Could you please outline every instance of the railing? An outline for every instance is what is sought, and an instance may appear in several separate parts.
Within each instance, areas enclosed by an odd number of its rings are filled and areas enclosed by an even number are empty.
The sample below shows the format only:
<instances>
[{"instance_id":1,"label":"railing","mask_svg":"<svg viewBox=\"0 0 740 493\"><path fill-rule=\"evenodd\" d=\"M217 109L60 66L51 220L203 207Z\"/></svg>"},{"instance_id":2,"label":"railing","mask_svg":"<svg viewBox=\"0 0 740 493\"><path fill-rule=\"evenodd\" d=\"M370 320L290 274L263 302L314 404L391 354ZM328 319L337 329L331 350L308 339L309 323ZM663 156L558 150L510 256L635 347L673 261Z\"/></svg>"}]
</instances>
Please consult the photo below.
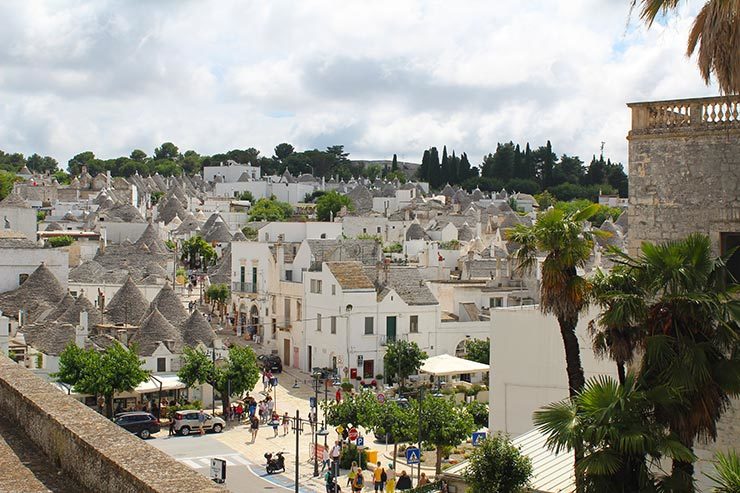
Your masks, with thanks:
<instances>
[{"instance_id":1,"label":"railing","mask_svg":"<svg viewBox=\"0 0 740 493\"><path fill-rule=\"evenodd\" d=\"M632 127L631 134L670 133L686 130L709 130L735 128L740 128L740 96L719 97L650 102L634 103L627 104L632 110Z\"/></svg>"},{"instance_id":2,"label":"railing","mask_svg":"<svg viewBox=\"0 0 740 493\"><path fill-rule=\"evenodd\" d=\"M238 282L232 282L232 291L240 293L256 293L256 286L254 283Z\"/></svg>"},{"instance_id":3,"label":"railing","mask_svg":"<svg viewBox=\"0 0 740 493\"><path fill-rule=\"evenodd\" d=\"M397 335L390 336L386 334L381 334L379 337L379 345L382 346L386 346L390 343L394 343L397 339Z\"/></svg>"}]
</instances>

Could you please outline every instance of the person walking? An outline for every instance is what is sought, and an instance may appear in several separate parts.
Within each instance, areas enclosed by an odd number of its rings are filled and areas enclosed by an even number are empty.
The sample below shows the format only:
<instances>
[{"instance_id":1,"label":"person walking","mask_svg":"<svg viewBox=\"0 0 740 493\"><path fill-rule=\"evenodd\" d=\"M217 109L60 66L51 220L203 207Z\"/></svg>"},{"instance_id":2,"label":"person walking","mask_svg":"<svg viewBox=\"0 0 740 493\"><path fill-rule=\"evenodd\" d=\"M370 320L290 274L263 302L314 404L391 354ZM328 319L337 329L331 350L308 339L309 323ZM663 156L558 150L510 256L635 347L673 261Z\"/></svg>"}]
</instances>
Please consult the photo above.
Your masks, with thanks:
<instances>
[{"instance_id":1,"label":"person walking","mask_svg":"<svg viewBox=\"0 0 740 493\"><path fill-rule=\"evenodd\" d=\"M262 375L263 390L263 394L267 394L269 381L267 375L267 370L263 370Z\"/></svg>"},{"instance_id":2,"label":"person walking","mask_svg":"<svg viewBox=\"0 0 740 493\"><path fill-rule=\"evenodd\" d=\"M267 414L268 416L272 416L275 410L275 403L269 395L266 399L266 406Z\"/></svg>"},{"instance_id":3,"label":"person walking","mask_svg":"<svg viewBox=\"0 0 740 493\"><path fill-rule=\"evenodd\" d=\"M265 374L265 378L267 379L267 392L271 392L273 388L273 375L271 371L267 370Z\"/></svg>"},{"instance_id":4,"label":"person walking","mask_svg":"<svg viewBox=\"0 0 740 493\"><path fill-rule=\"evenodd\" d=\"M352 492L361 492L364 487L364 478L363 473L361 468L357 468L355 476L352 482Z\"/></svg>"},{"instance_id":5,"label":"person walking","mask_svg":"<svg viewBox=\"0 0 740 493\"><path fill-rule=\"evenodd\" d=\"M339 462L339 460L341 453L341 446L339 441L337 440L332 448L330 453L331 457L332 460L335 464Z\"/></svg>"},{"instance_id":6,"label":"person walking","mask_svg":"<svg viewBox=\"0 0 740 493\"><path fill-rule=\"evenodd\" d=\"M250 420L255 415L257 408L257 404L256 400L252 397L250 397L249 400L248 408L249 412L249 416Z\"/></svg>"},{"instance_id":7,"label":"person walking","mask_svg":"<svg viewBox=\"0 0 740 493\"><path fill-rule=\"evenodd\" d=\"M200 435L204 435L205 434L204 425L206 420L206 416L204 412L205 411L201 409L199 412L198 417L199 429Z\"/></svg>"},{"instance_id":8,"label":"person walking","mask_svg":"<svg viewBox=\"0 0 740 493\"><path fill-rule=\"evenodd\" d=\"M353 487L354 483L354 479L356 478L358 469L358 466L356 461L352 461L350 469L348 473L348 477L347 484L348 487Z\"/></svg>"},{"instance_id":9,"label":"person walking","mask_svg":"<svg viewBox=\"0 0 740 493\"><path fill-rule=\"evenodd\" d=\"M429 484L429 481L425 473L423 472L422 472L417 484L417 488L421 486L423 486Z\"/></svg>"},{"instance_id":10,"label":"person walking","mask_svg":"<svg viewBox=\"0 0 740 493\"><path fill-rule=\"evenodd\" d=\"M284 432L283 436L287 436L290 426L290 418L288 414L288 412L284 412L284 414L282 420L282 424Z\"/></svg>"},{"instance_id":11,"label":"person walking","mask_svg":"<svg viewBox=\"0 0 740 493\"><path fill-rule=\"evenodd\" d=\"M273 411L271 415L271 421L270 423L273 429L274 433L274 438L278 437L278 427L280 423L280 418L276 411Z\"/></svg>"},{"instance_id":12,"label":"person walking","mask_svg":"<svg viewBox=\"0 0 740 493\"><path fill-rule=\"evenodd\" d=\"M250 428L252 440L251 443L255 443L257 436L260 424L260 420L257 416L253 416L251 420Z\"/></svg>"},{"instance_id":13,"label":"person walking","mask_svg":"<svg viewBox=\"0 0 740 493\"><path fill-rule=\"evenodd\" d=\"M374 489L375 492L384 492L384 485L387 478L387 474L382 466L380 461L378 461L375 469L373 473Z\"/></svg>"},{"instance_id":14,"label":"person walking","mask_svg":"<svg viewBox=\"0 0 740 493\"><path fill-rule=\"evenodd\" d=\"M324 447L322 453L322 467L321 472L328 468L330 470L331 470L330 461L330 452L328 448L329 447Z\"/></svg>"},{"instance_id":15,"label":"person walking","mask_svg":"<svg viewBox=\"0 0 740 493\"><path fill-rule=\"evenodd\" d=\"M259 418L262 423L266 422L267 407L265 399L259 402Z\"/></svg>"},{"instance_id":16,"label":"person walking","mask_svg":"<svg viewBox=\"0 0 740 493\"><path fill-rule=\"evenodd\" d=\"M170 417L170 422L169 427L168 436L174 436L176 435L175 428L175 420L173 415L171 419Z\"/></svg>"},{"instance_id":17,"label":"person walking","mask_svg":"<svg viewBox=\"0 0 740 493\"><path fill-rule=\"evenodd\" d=\"M391 462L389 463L386 472L387 477L385 485L386 489L386 493L395 493L396 473Z\"/></svg>"}]
</instances>

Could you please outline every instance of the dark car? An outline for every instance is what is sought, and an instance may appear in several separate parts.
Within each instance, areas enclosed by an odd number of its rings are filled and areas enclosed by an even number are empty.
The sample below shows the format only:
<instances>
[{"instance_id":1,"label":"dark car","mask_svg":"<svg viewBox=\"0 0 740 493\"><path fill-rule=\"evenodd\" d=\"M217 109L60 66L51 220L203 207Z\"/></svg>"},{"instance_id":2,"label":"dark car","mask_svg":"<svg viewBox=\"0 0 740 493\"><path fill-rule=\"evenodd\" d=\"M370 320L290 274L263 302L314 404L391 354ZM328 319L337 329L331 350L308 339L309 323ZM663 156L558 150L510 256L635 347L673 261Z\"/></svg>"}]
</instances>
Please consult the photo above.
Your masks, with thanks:
<instances>
[{"instance_id":1,"label":"dark car","mask_svg":"<svg viewBox=\"0 0 740 493\"><path fill-rule=\"evenodd\" d=\"M275 355L259 355L257 359L261 367L270 371L274 373L281 373L283 369L282 362L279 356Z\"/></svg>"},{"instance_id":2,"label":"dark car","mask_svg":"<svg viewBox=\"0 0 740 493\"><path fill-rule=\"evenodd\" d=\"M149 438L152 434L160 431L160 422L155 416L147 412L127 412L116 415L115 419L115 423L125 429L132 433L137 434L140 438L145 439Z\"/></svg>"}]
</instances>

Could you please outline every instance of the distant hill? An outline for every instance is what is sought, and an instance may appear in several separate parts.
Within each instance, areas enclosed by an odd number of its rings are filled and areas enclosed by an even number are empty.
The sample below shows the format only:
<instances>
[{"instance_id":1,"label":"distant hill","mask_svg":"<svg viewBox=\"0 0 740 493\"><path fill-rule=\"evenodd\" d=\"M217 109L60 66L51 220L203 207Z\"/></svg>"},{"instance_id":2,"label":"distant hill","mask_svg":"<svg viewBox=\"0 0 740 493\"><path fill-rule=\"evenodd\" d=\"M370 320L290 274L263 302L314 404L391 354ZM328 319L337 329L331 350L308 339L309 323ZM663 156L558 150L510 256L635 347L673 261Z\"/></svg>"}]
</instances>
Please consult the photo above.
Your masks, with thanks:
<instances>
[{"instance_id":1,"label":"distant hill","mask_svg":"<svg viewBox=\"0 0 740 493\"><path fill-rule=\"evenodd\" d=\"M399 169L406 174L406 176L410 178L413 177L421 163L417 163L398 161L398 165ZM351 163L358 165L368 166L371 165L380 165L382 168L386 166L390 169L392 164L392 160L351 160Z\"/></svg>"}]
</instances>

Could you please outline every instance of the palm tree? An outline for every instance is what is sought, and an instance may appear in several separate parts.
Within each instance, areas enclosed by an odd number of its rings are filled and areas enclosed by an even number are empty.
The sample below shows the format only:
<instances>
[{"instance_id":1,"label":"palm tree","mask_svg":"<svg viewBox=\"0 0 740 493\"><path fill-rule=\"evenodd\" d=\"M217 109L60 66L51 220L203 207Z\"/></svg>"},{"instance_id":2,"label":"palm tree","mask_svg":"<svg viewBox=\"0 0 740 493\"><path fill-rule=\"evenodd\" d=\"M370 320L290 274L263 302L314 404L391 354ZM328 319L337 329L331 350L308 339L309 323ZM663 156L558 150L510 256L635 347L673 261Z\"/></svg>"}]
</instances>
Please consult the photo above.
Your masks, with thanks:
<instances>
[{"instance_id":1,"label":"palm tree","mask_svg":"<svg viewBox=\"0 0 740 493\"><path fill-rule=\"evenodd\" d=\"M735 450L731 450L726 453L718 452L715 456L715 464L716 474L704 474L714 482L715 486L712 491L716 493L737 493L740 489L740 458Z\"/></svg>"},{"instance_id":2,"label":"palm tree","mask_svg":"<svg viewBox=\"0 0 740 493\"><path fill-rule=\"evenodd\" d=\"M616 258L638 285L644 299L642 313L634 315L645 334L641 349L645 352L640 367L641 378L647 388L667 387L680 390L682 402L657 406L655 415L670 428L687 448L692 449L695 439L714 440L717 433L716 424L730 404L730 397L740 395L740 331L737 326L740 315L740 300L735 296L739 285L733 284L723 259L713 257L709 237L699 234L692 234L684 240L657 245L644 242L637 259L620 252ZM693 463L676 460L674 464L674 472L681 472L689 477L693 476Z\"/></svg>"},{"instance_id":3,"label":"palm tree","mask_svg":"<svg viewBox=\"0 0 740 493\"><path fill-rule=\"evenodd\" d=\"M564 345L570 395L574 397L583 386L585 381L580 355L580 350L575 331L580 312L588 305L588 281L577 273L577 269L584 266L592 252L594 244L593 236L595 232L584 230L583 223L597 211L598 205L594 204L581 211L566 213L557 209L551 209L540 215L532 226L519 224L506 232L507 238L520 245L516 254L518 262L517 270L527 273L531 272L538 264L539 253L546 254L541 269L542 277L540 285L540 307L543 313L555 315L558 321Z\"/></svg>"},{"instance_id":4,"label":"palm tree","mask_svg":"<svg viewBox=\"0 0 740 493\"><path fill-rule=\"evenodd\" d=\"M659 466L658 461L663 457L691 461L696 458L665 426L654 419L655 402L661 402L671 398L665 389L641 390L635 376L631 373L626 376L624 384L620 384L610 377L601 376L590 379L574 398L551 404L534 413L534 421L539 430L546 435L548 447L556 452L584 449L584 458L576 465L576 474L583 477L580 492L658 492L676 484L670 476L658 474Z\"/></svg>"},{"instance_id":5,"label":"palm tree","mask_svg":"<svg viewBox=\"0 0 740 493\"><path fill-rule=\"evenodd\" d=\"M589 332L592 338L594 352L597 356L608 357L616 363L619 380L621 384L625 384L626 372L625 367L634 361L637 349L644 339L644 332L640 325L641 315L645 310L642 290L625 266L618 265L607 274L599 269L591 280L591 296L593 301L602 308L600 315L589 323Z\"/></svg>"},{"instance_id":6,"label":"palm tree","mask_svg":"<svg viewBox=\"0 0 740 493\"><path fill-rule=\"evenodd\" d=\"M700 72L706 83L710 84L711 74L715 75L721 92L725 94L740 94L740 62L738 58L740 51L740 0L710 0L705 3L694 21L687 44L687 56L691 57L698 47L698 57L697 62ZM639 0L640 16L649 28L659 14L664 14L677 8L682 0ZM638 4L638 0L632 0L632 8Z\"/></svg>"}]
</instances>

